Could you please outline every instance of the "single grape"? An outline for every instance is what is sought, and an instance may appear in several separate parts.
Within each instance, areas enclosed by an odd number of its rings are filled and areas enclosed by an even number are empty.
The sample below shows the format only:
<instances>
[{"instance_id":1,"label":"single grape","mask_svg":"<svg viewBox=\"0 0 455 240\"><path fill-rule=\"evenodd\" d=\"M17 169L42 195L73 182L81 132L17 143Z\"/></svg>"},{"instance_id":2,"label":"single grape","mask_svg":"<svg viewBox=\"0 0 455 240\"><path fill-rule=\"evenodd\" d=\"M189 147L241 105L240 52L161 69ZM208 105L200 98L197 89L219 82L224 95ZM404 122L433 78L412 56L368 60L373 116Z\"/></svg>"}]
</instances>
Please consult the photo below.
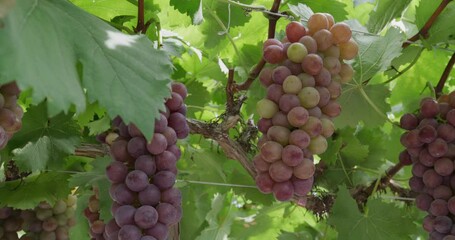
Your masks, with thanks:
<instances>
[{"instance_id":1,"label":"single grape","mask_svg":"<svg viewBox=\"0 0 455 240\"><path fill-rule=\"evenodd\" d=\"M437 216L444 216L448 214L447 202L445 200L441 199L435 199L430 205L429 211L432 215Z\"/></svg>"},{"instance_id":2,"label":"single grape","mask_svg":"<svg viewBox=\"0 0 455 240\"><path fill-rule=\"evenodd\" d=\"M156 172L156 166L155 159L153 156L149 155L143 155L139 157L138 157L135 162L135 169L138 170L142 171L147 174L146 175L150 177L151 176ZM127 167L124 164L125 168Z\"/></svg>"},{"instance_id":3,"label":"single grape","mask_svg":"<svg viewBox=\"0 0 455 240\"><path fill-rule=\"evenodd\" d=\"M285 93L292 94L297 94L302 88L302 84L301 79L294 75L290 75L284 80L283 85L283 89Z\"/></svg>"},{"instance_id":4,"label":"single grape","mask_svg":"<svg viewBox=\"0 0 455 240\"><path fill-rule=\"evenodd\" d=\"M454 164L452 160L448 158L441 158L437 160L436 160L434 164L434 169L436 172L437 173L442 176L448 176L452 174L454 170Z\"/></svg>"},{"instance_id":5,"label":"single grape","mask_svg":"<svg viewBox=\"0 0 455 240\"><path fill-rule=\"evenodd\" d=\"M311 33L315 33L320 30L323 29L328 29L329 27L329 22L326 16L322 13L316 13L312 15L311 16L308 20L308 28Z\"/></svg>"},{"instance_id":6,"label":"single grape","mask_svg":"<svg viewBox=\"0 0 455 240\"><path fill-rule=\"evenodd\" d=\"M272 118L274 114L278 111L278 106L272 101L268 99L260 99L262 100L258 101L256 106L258 114L263 118Z\"/></svg>"},{"instance_id":7,"label":"single grape","mask_svg":"<svg viewBox=\"0 0 455 240\"><path fill-rule=\"evenodd\" d=\"M272 72L272 81L273 79L274 83L279 84L281 85L288 76L292 75L292 73L290 69L285 66L277 66Z\"/></svg>"},{"instance_id":8,"label":"single grape","mask_svg":"<svg viewBox=\"0 0 455 240\"><path fill-rule=\"evenodd\" d=\"M271 39L267 39L264 43L263 46L263 50L269 46L274 45L281 47L283 47L283 46L282 42L277 39L269 38Z\"/></svg>"},{"instance_id":9,"label":"single grape","mask_svg":"<svg viewBox=\"0 0 455 240\"><path fill-rule=\"evenodd\" d=\"M284 181L286 182L281 182L274 184L273 189L273 193L276 199L280 201L287 201L291 199L294 194L294 187L291 181Z\"/></svg>"},{"instance_id":10,"label":"single grape","mask_svg":"<svg viewBox=\"0 0 455 240\"><path fill-rule=\"evenodd\" d=\"M303 44L306 48L308 53L314 54L317 53L317 43L315 39L313 37L309 36L303 36L303 37L299 39L299 42Z\"/></svg>"},{"instance_id":11,"label":"single grape","mask_svg":"<svg viewBox=\"0 0 455 240\"><path fill-rule=\"evenodd\" d=\"M151 228L152 227L157 223L158 219L158 214L157 209L156 211L154 207L151 206L145 205L140 207L135 211L134 216L134 221L136 225L143 229Z\"/></svg>"},{"instance_id":12,"label":"single grape","mask_svg":"<svg viewBox=\"0 0 455 240\"><path fill-rule=\"evenodd\" d=\"M294 176L300 179L307 179L313 176L315 171L315 166L312 160L308 159L309 158L304 158L300 164L293 169Z\"/></svg>"},{"instance_id":13,"label":"single grape","mask_svg":"<svg viewBox=\"0 0 455 240\"><path fill-rule=\"evenodd\" d=\"M319 73L320 74L315 75L315 81L317 86L321 86L326 87L331 83L332 79L332 77L330 73L327 69L323 67Z\"/></svg>"},{"instance_id":14,"label":"single grape","mask_svg":"<svg viewBox=\"0 0 455 240\"><path fill-rule=\"evenodd\" d=\"M268 130L267 135L268 139L279 143L283 146L287 145L289 141L290 130L287 128L279 126L273 126Z\"/></svg>"},{"instance_id":15,"label":"single grape","mask_svg":"<svg viewBox=\"0 0 455 240\"><path fill-rule=\"evenodd\" d=\"M302 73L298 75L298 76L302 83L302 87L314 87L315 85L315 81L314 77L310 75L305 73Z\"/></svg>"},{"instance_id":16,"label":"single grape","mask_svg":"<svg viewBox=\"0 0 455 240\"><path fill-rule=\"evenodd\" d=\"M358 46L356 42L352 39L351 39L347 41L347 42L339 44L340 50L340 57L345 60L351 60L355 58L356 55L357 57L358 51Z\"/></svg>"},{"instance_id":17,"label":"single grape","mask_svg":"<svg viewBox=\"0 0 455 240\"><path fill-rule=\"evenodd\" d=\"M288 47L287 51L287 55L289 59L293 62L298 63L302 63L302 62L306 55L307 57L308 52L306 48L302 43L298 42L294 42Z\"/></svg>"},{"instance_id":18,"label":"single grape","mask_svg":"<svg viewBox=\"0 0 455 240\"><path fill-rule=\"evenodd\" d=\"M324 58L323 63L324 68L325 68L333 75L340 73L341 69L341 64L338 58L337 57L333 57L329 56Z\"/></svg>"},{"instance_id":19,"label":"single grape","mask_svg":"<svg viewBox=\"0 0 455 240\"><path fill-rule=\"evenodd\" d=\"M304 72L311 75L317 75L321 70L323 66L323 60L319 55L312 53L310 53L304 57L302 61L301 66Z\"/></svg>"},{"instance_id":20,"label":"single grape","mask_svg":"<svg viewBox=\"0 0 455 240\"><path fill-rule=\"evenodd\" d=\"M167 142L166 138L163 134L159 133L154 133L153 137L151 141L152 142L147 143L146 147L148 151L152 154L156 155L161 153L165 151L167 147Z\"/></svg>"},{"instance_id":21,"label":"single grape","mask_svg":"<svg viewBox=\"0 0 455 240\"><path fill-rule=\"evenodd\" d=\"M422 193L418 195L417 196L415 200L416 202L416 207L422 210L422 211L426 211L430 209L431 204L433 201L433 197L425 193Z\"/></svg>"},{"instance_id":22,"label":"single grape","mask_svg":"<svg viewBox=\"0 0 455 240\"><path fill-rule=\"evenodd\" d=\"M283 182L288 180L292 177L293 171L293 169L282 161L276 161L270 165L269 172L271 178L276 182Z\"/></svg>"},{"instance_id":23,"label":"single grape","mask_svg":"<svg viewBox=\"0 0 455 240\"><path fill-rule=\"evenodd\" d=\"M173 205L166 203L160 203L156 208L156 210L158 214L158 221L168 226L172 225L176 223L180 220L178 217L177 209Z\"/></svg>"},{"instance_id":24,"label":"single grape","mask_svg":"<svg viewBox=\"0 0 455 240\"><path fill-rule=\"evenodd\" d=\"M318 105L320 98L319 93L316 88L310 87L305 87L299 92L298 96L300 100L300 104L304 107L307 108L311 108L317 106L317 103Z\"/></svg>"},{"instance_id":25,"label":"single grape","mask_svg":"<svg viewBox=\"0 0 455 240\"><path fill-rule=\"evenodd\" d=\"M331 34L332 32L333 37L333 41L335 44L346 43L351 38L352 34L352 32L349 26L345 23L335 23L330 29Z\"/></svg>"},{"instance_id":26,"label":"single grape","mask_svg":"<svg viewBox=\"0 0 455 240\"><path fill-rule=\"evenodd\" d=\"M286 35L289 41L293 43L299 41L300 38L306 35L306 28L300 22L294 21L293 21L286 26Z\"/></svg>"},{"instance_id":27,"label":"single grape","mask_svg":"<svg viewBox=\"0 0 455 240\"><path fill-rule=\"evenodd\" d=\"M273 82L272 75L273 69L269 67L266 67L262 69L259 75L259 79L261 83L264 87L266 87L270 86Z\"/></svg>"},{"instance_id":28,"label":"single grape","mask_svg":"<svg viewBox=\"0 0 455 240\"><path fill-rule=\"evenodd\" d=\"M115 211L114 216L117 225L121 227L125 225L134 224L134 215L137 209L130 205L122 205Z\"/></svg>"},{"instance_id":29,"label":"single grape","mask_svg":"<svg viewBox=\"0 0 455 240\"><path fill-rule=\"evenodd\" d=\"M142 236L141 232L139 228L133 225L125 225L121 227L118 233L118 240L140 240L141 236Z\"/></svg>"},{"instance_id":30,"label":"single grape","mask_svg":"<svg viewBox=\"0 0 455 240\"><path fill-rule=\"evenodd\" d=\"M323 130L323 128L321 120L315 117L310 116L307 121L306 124L299 128L305 131L311 138L313 138L319 135L320 135Z\"/></svg>"},{"instance_id":31,"label":"single grape","mask_svg":"<svg viewBox=\"0 0 455 240\"><path fill-rule=\"evenodd\" d=\"M284 164L285 164L288 166L293 167L298 165L303 161L304 155L302 149L295 145L288 145L284 147L282 153L282 157L281 157Z\"/></svg>"},{"instance_id":32,"label":"single grape","mask_svg":"<svg viewBox=\"0 0 455 240\"><path fill-rule=\"evenodd\" d=\"M147 205L154 206L159 203L159 202L161 198L161 194L160 189L156 186L152 184L149 184L145 189L138 193L138 199L141 205Z\"/></svg>"},{"instance_id":33,"label":"single grape","mask_svg":"<svg viewBox=\"0 0 455 240\"><path fill-rule=\"evenodd\" d=\"M289 136L289 144L292 144L297 146L302 149L306 148L309 146L310 140L310 136L305 131L300 129L296 129L291 132Z\"/></svg>"},{"instance_id":34,"label":"single grape","mask_svg":"<svg viewBox=\"0 0 455 240\"><path fill-rule=\"evenodd\" d=\"M287 117L287 119L292 127L300 127L304 125L308 120L309 116L308 112L305 108L298 106L293 108L288 112Z\"/></svg>"},{"instance_id":35,"label":"single grape","mask_svg":"<svg viewBox=\"0 0 455 240\"><path fill-rule=\"evenodd\" d=\"M263 55L264 60L268 62L268 63L275 64L279 63L285 60L285 56L286 57L282 47L275 45L269 45L271 46L267 46L264 50Z\"/></svg>"},{"instance_id":36,"label":"single grape","mask_svg":"<svg viewBox=\"0 0 455 240\"><path fill-rule=\"evenodd\" d=\"M149 180L147 175L145 172L138 170L133 170L127 174L125 181L125 183L130 190L135 192L139 192L143 190L148 186L149 182Z\"/></svg>"},{"instance_id":37,"label":"single grape","mask_svg":"<svg viewBox=\"0 0 455 240\"><path fill-rule=\"evenodd\" d=\"M316 40L319 52L320 51L324 51L331 47L333 43L333 37L331 32L326 29L322 29L314 33L313 38ZM343 54L343 50L340 45L340 56L344 56Z\"/></svg>"},{"instance_id":38,"label":"single grape","mask_svg":"<svg viewBox=\"0 0 455 240\"><path fill-rule=\"evenodd\" d=\"M313 154L320 154L324 153L327 149L328 145L326 138L320 135L316 137L311 139L310 144L308 148Z\"/></svg>"},{"instance_id":39,"label":"single grape","mask_svg":"<svg viewBox=\"0 0 455 240\"><path fill-rule=\"evenodd\" d=\"M160 171L154 176L153 180L153 184L157 186L160 190L164 190L170 188L174 185L176 179L176 175L173 173L169 171Z\"/></svg>"},{"instance_id":40,"label":"single grape","mask_svg":"<svg viewBox=\"0 0 455 240\"><path fill-rule=\"evenodd\" d=\"M270 176L268 172L261 172L260 174L259 172L255 179L257 187L258 187L259 191L266 194L269 193L271 193L273 188L274 182L272 178Z\"/></svg>"},{"instance_id":41,"label":"single grape","mask_svg":"<svg viewBox=\"0 0 455 240\"><path fill-rule=\"evenodd\" d=\"M281 97L284 93L284 91L281 85L277 84L271 84L267 89L267 99L271 100L276 103L279 103L279 101Z\"/></svg>"},{"instance_id":42,"label":"single grape","mask_svg":"<svg viewBox=\"0 0 455 240\"><path fill-rule=\"evenodd\" d=\"M111 164L106 167L106 175L110 182L115 183L120 183L124 181L128 172L128 169L126 165L121 162L117 161L113 161Z\"/></svg>"}]
</instances>

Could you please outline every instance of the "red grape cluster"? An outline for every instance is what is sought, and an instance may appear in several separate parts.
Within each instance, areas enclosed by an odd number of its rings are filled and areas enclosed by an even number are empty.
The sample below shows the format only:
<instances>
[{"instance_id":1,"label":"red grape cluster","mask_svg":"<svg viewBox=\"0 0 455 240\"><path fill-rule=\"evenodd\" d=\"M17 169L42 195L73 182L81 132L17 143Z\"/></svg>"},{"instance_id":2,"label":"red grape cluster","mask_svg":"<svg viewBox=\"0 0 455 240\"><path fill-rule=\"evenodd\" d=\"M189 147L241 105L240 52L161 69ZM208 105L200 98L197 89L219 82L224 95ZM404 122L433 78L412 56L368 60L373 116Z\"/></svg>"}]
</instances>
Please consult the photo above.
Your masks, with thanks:
<instances>
[{"instance_id":1,"label":"red grape cluster","mask_svg":"<svg viewBox=\"0 0 455 240\"><path fill-rule=\"evenodd\" d=\"M44 240L69 240L69 228L76 224L75 217L76 204L77 198L73 195L69 195L67 199L57 201L53 206L45 202L40 203L36 208L27 210L21 210L13 209L8 207L0 208L0 239L11 240L33 240L37 239ZM17 233L21 231L25 233L19 238Z\"/></svg>"},{"instance_id":2,"label":"red grape cluster","mask_svg":"<svg viewBox=\"0 0 455 240\"><path fill-rule=\"evenodd\" d=\"M22 125L23 110L17 103L17 101L20 91L18 87L15 82L11 82L0 86L0 150L4 148L15 133L21 129Z\"/></svg>"},{"instance_id":3,"label":"red grape cluster","mask_svg":"<svg viewBox=\"0 0 455 240\"><path fill-rule=\"evenodd\" d=\"M402 144L407 149L400 153L399 160L404 165L412 164L412 172L413 176L409 181L410 189L417 193L416 202L416 207L429 213L423 220L423 228L430 233L430 239L445 239L443 240L455 239L455 174L454 169L455 147L455 91L448 95L444 95L437 101L431 98L425 98L420 101L420 110L416 113L408 113L403 115L400 120L401 127L407 131L403 133L400 140Z\"/></svg>"},{"instance_id":4,"label":"red grape cluster","mask_svg":"<svg viewBox=\"0 0 455 240\"><path fill-rule=\"evenodd\" d=\"M265 193L273 193L276 199L282 201L289 200L294 194L298 196L304 196L312 189L315 167L312 158L313 154L320 154L326 151L327 147L326 139L332 135L335 129L332 119L340 114L341 106L335 101L341 94L341 84L349 82L352 78L354 72L351 66L342 60L352 60L358 53L358 46L351 36L351 28L346 23L334 23L333 17L326 13L316 13L308 19L308 29L299 22L290 22L286 28L286 37L281 41L274 39L268 39L263 45L263 57L269 64L278 64L264 68L260 73L259 78L263 86L267 88L267 96L257 103L257 110L261 118L258 123L258 128L264 135L259 141L258 146L261 152L252 160L258 173L256 180L258 188Z\"/></svg>"},{"instance_id":5,"label":"red grape cluster","mask_svg":"<svg viewBox=\"0 0 455 240\"><path fill-rule=\"evenodd\" d=\"M84 215L87 219L89 223L90 231L90 236L94 239L108 239L105 234L105 230L106 226L104 222L100 218L100 212L99 192L97 188L93 188L94 193L89 199L88 205L84 210Z\"/></svg>"},{"instance_id":6,"label":"red grape cluster","mask_svg":"<svg viewBox=\"0 0 455 240\"><path fill-rule=\"evenodd\" d=\"M173 187L176 179L177 170L176 164L181 155L180 149L176 145L178 139L184 139L189 133L189 127L186 121L186 106L183 102L187 95L187 88L182 83L172 83L172 96L165 102L166 111L161 113L159 119L155 121L155 131L151 142L147 142L144 136L134 124L126 125L119 117L113 123L118 131L107 135L104 140L110 145L110 153L114 160L106 169L107 177L111 183L110 194L114 201L111 210L114 217L112 221L106 224L104 233L104 239L127 240L166 240L168 233L168 227L179 222L182 216L181 199L181 194L179 190ZM99 233L95 239L101 239Z\"/></svg>"}]
</instances>

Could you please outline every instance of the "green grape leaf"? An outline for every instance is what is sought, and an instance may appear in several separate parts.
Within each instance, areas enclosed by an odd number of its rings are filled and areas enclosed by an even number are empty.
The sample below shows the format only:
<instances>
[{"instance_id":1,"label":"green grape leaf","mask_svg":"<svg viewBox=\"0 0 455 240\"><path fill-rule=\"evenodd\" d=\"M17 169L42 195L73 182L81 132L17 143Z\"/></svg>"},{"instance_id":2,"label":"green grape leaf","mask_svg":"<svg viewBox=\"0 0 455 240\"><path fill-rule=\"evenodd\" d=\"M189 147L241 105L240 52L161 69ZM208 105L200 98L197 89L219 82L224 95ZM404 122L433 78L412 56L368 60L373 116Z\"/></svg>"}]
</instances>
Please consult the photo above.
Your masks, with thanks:
<instances>
[{"instance_id":1,"label":"green grape leaf","mask_svg":"<svg viewBox=\"0 0 455 240\"><path fill-rule=\"evenodd\" d=\"M370 35L354 34L354 40L359 44L359 52L353 67L356 72L353 80L357 83L362 83L370 79L379 72L387 69L393 60L401 54L402 46L404 39L404 35L396 28L391 28L384 36Z\"/></svg>"},{"instance_id":2,"label":"green grape leaf","mask_svg":"<svg viewBox=\"0 0 455 240\"><path fill-rule=\"evenodd\" d=\"M337 198L333 206L332 211L328 219L329 223L334 225L339 234L338 239L365 239L374 240L393 239L400 240L409 239L409 235L414 233L415 227L413 223L413 219L409 218L404 208L400 208L393 204L383 202L379 199L373 199L369 200L366 206L365 213L360 212L355 201L350 195L348 190L342 185L337 194Z\"/></svg>"},{"instance_id":3,"label":"green grape leaf","mask_svg":"<svg viewBox=\"0 0 455 240\"><path fill-rule=\"evenodd\" d=\"M180 12L185 14L191 17L194 25L195 24L196 25L202 22L204 18L203 16L202 7L203 0L198 1L194 0L170 0L170 4L176 9Z\"/></svg>"},{"instance_id":4,"label":"green grape leaf","mask_svg":"<svg viewBox=\"0 0 455 240\"><path fill-rule=\"evenodd\" d=\"M198 240L212 239L217 240L226 239L229 234L231 230L231 226L235 218L236 218L238 209L232 204L233 196L232 192L225 194L216 194L212 200L211 209L207 214L206 219L208 226L200 232L202 233L195 239Z\"/></svg>"},{"instance_id":5,"label":"green grape leaf","mask_svg":"<svg viewBox=\"0 0 455 240\"><path fill-rule=\"evenodd\" d=\"M312 11L316 13L321 12L329 13L333 15L333 16L336 21L340 21L345 20L348 13L345 8L346 8L346 4L343 3L338 1L321 1L313 0L311 1L306 1L304 2ZM291 0L287 2L290 4L298 4L300 5L302 1L298 0Z\"/></svg>"},{"instance_id":6,"label":"green grape leaf","mask_svg":"<svg viewBox=\"0 0 455 240\"><path fill-rule=\"evenodd\" d=\"M126 16L126 19L116 23L120 23L131 17L127 16L135 16L137 13L137 8L135 5L128 1L121 0L99 1L74 0L73 0L69 0L74 4L90 13L108 21L115 19L118 21L119 17Z\"/></svg>"},{"instance_id":7,"label":"green grape leaf","mask_svg":"<svg viewBox=\"0 0 455 240\"><path fill-rule=\"evenodd\" d=\"M373 12L370 13L370 18L367 24L367 27L370 33L377 33L381 31L389 22L396 18L400 17L402 13L407 7L412 0L403 0L399 1L391 0L378 0L375 7Z\"/></svg>"},{"instance_id":8,"label":"green grape leaf","mask_svg":"<svg viewBox=\"0 0 455 240\"><path fill-rule=\"evenodd\" d=\"M80 142L80 133L77 123L72 119L72 115L61 113L52 118L48 118L48 110L44 102L36 106L30 107L24 115L22 128L9 143L9 146L12 147L14 156L13 159L19 168L23 171L36 171L45 169L48 167L56 169L64 166L64 158L69 155L74 153L76 147Z\"/></svg>"},{"instance_id":9,"label":"green grape leaf","mask_svg":"<svg viewBox=\"0 0 455 240\"><path fill-rule=\"evenodd\" d=\"M76 212L75 211L76 225L70 228L69 231L69 239L73 239L88 240L90 239L87 233L88 233L90 228L87 219L84 215L84 210L88 205L88 201L90 196L87 192L86 194L80 194L78 195Z\"/></svg>"},{"instance_id":10,"label":"green grape leaf","mask_svg":"<svg viewBox=\"0 0 455 240\"><path fill-rule=\"evenodd\" d=\"M34 1L20 1L5 21L5 27L0 30L0 45L15 46L4 51L7 57L0 58L0 66L2 70L1 83L16 78L21 89L33 88L33 101L40 102L46 97L50 116L54 115L74 104L77 112L82 112L85 108L86 100L83 88L85 89L90 102L98 101L100 105L106 107L109 116L115 116L120 115L126 123L134 122L149 140L152 136L155 118L164 107L164 99L170 95L169 85L172 65L164 51L153 49L153 44L146 37L137 35L133 36L123 34L97 18L87 13L66 1L52 0L37 0L39 4ZM82 63L82 82L76 68L76 62ZM50 65L54 71L44 71L41 69L49 69ZM57 91L54 86L59 86ZM57 49L52 51L48 49Z\"/></svg>"},{"instance_id":11,"label":"green grape leaf","mask_svg":"<svg viewBox=\"0 0 455 240\"><path fill-rule=\"evenodd\" d=\"M301 19L305 22L309 21L308 20L314 13L312 9L306 5L301 3L298 3L298 5L293 5L289 4L289 8L293 14L297 15Z\"/></svg>"},{"instance_id":12,"label":"green grape leaf","mask_svg":"<svg viewBox=\"0 0 455 240\"><path fill-rule=\"evenodd\" d=\"M100 212L100 218L105 221L111 220L112 216L110 210L111 209L112 199L110 198L109 191L110 185L111 185L106 176L106 168L110 163L112 161L110 157L102 157L94 159L91 163L92 167L90 171L73 174L69 180L69 185L72 187L84 187L90 189L93 187L97 188L99 192Z\"/></svg>"},{"instance_id":13,"label":"green grape leaf","mask_svg":"<svg viewBox=\"0 0 455 240\"><path fill-rule=\"evenodd\" d=\"M350 128L346 128L344 131L340 131L340 136L343 141L343 145L341 149L340 148L340 153L344 162L348 164L348 166L353 166L358 164L365 160L369 153L369 147L360 141L355 134L355 129Z\"/></svg>"},{"instance_id":14,"label":"green grape leaf","mask_svg":"<svg viewBox=\"0 0 455 240\"><path fill-rule=\"evenodd\" d=\"M213 195L217 191L212 191L208 192L207 188L197 187L191 185L187 185L179 188L182 193L182 207L185 214L185 219L191 219L191 221L186 221L183 218L180 224L181 231L185 233L185 239L195 239L200 233L200 232L206 225L205 217L211 208L211 202Z\"/></svg>"},{"instance_id":15,"label":"green grape leaf","mask_svg":"<svg viewBox=\"0 0 455 240\"><path fill-rule=\"evenodd\" d=\"M429 31L429 37L427 40L428 44L434 44L442 42L446 42L450 40L455 40L455 24L447 24L454 20L455 12L455 5L452 0L452 2L448 4L446 8L437 18L434 23L431 27Z\"/></svg>"},{"instance_id":16,"label":"green grape leaf","mask_svg":"<svg viewBox=\"0 0 455 240\"><path fill-rule=\"evenodd\" d=\"M326 151L322 154L320 156L321 160L325 163L329 165L335 165L338 158L337 154L340 150L342 146L343 142L343 138L339 137L337 132L336 136L331 137L333 138L328 139L328 147Z\"/></svg>"},{"instance_id":17,"label":"green grape leaf","mask_svg":"<svg viewBox=\"0 0 455 240\"><path fill-rule=\"evenodd\" d=\"M90 171L77 173L72 175L69 181L69 185L72 187L90 187L97 183L97 182L101 181L105 179L107 180L106 173L105 175L106 168L110 163L112 161L111 158L107 157L101 157L103 158L98 158L94 159L91 163L92 169L91 167Z\"/></svg>"},{"instance_id":18,"label":"green grape leaf","mask_svg":"<svg viewBox=\"0 0 455 240\"><path fill-rule=\"evenodd\" d=\"M53 205L57 200L66 198L70 192L70 188L68 186L68 182L69 174L54 172L45 172L37 175L31 175L22 179L0 183L0 206L8 206L19 209L31 209L37 206L41 201L45 201Z\"/></svg>"},{"instance_id":19,"label":"green grape leaf","mask_svg":"<svg viewBox=\"0 0 455 240\"><path fill-rule=\"evenodd\" d=\"M374 127L383 125L386 121L386 114L390 109L390 105L385 101L390 95L390 91L387 86L376 84L378 85L345 85L342 94L338 100L342 109L341 115L334 120L335 125L340 128L347 126L355 127L361 120L367 127Z\"/></svg>"}]
</instances>

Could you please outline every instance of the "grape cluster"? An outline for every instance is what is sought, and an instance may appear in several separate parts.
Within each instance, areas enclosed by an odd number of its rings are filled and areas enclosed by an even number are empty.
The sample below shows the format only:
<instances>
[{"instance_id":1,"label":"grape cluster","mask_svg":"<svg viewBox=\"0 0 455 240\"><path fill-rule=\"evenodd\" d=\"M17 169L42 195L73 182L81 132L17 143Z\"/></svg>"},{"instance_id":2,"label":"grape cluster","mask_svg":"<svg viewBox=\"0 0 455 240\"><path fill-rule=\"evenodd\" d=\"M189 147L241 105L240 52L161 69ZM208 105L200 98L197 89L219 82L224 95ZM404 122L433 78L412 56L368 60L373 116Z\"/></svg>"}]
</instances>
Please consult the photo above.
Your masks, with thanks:
<instances>
[{"instance_id":1,"label":"grape cluster","mask_svg":"<svg viewBox=\"0 0 455 240\"><path fill-rule=\"evenodd\" d=\"M89 201L87 206L84 210L84 215L87 219L89 223L90 230L90 236L94 239L108 239L105 234L105 222L100 219L100 215L99 210L100 212L99 192L97 188L93 188L94 194L89 197Z\"/></svg>"},{"instance_id":2,"label":"grape cluster","mask_svg":"<svg viewBox=\"0 0 455 240\"><path fill-rule=\"evenodd\" d=\"M75 217L76 204L77 198L73 195L69 195L67 199L63 200L58 200L53 206L46 202L41 202L36 208L27 210L21 210L13 209L8 207L0 208L0 239L3 240L18 240L16 239L27 240L69 240L69 228L76 224ZM22 231L25 233L19 238L17 232Z\"/></svg>"},{"instance_id":3,"label":"grape cluster","mask_svg":"<svg viewBox=\"0 0 455 240\"><path fill-rule=\"evenodd\" d=\"M340 114L341 106L335 101L341 94L341 85L350 81L354 72L352 67L342 60L352 60L358 53L358 45L351 37L352 33L350 27L344 23L334 23L333 17L326 13L316 13L308 19L308 28L296 21L288 24L286 28L286 36L283 40L271 39L266 40L263 46L263 58L270 64L274 65L264 68L259 76L262 85L267 88L267 96L257 103L257 110L261 118L258 123L258 129L264 134L257 144L261 152L252 160L258 173L256 180L258 188L265 193L273 193L276 199L282 201L289 200L294 194L303 197L312 189L315 166L312 158L313 154L320 154L326 151L327 147L326 139L332 135L335 129L332 119Z\"/></svg>"},{"instance_id":4,"label":"grape cluster","mask_svg":"<svg viewBox=\"0 0 455 240\"><path fill-rule=\"evenodd\" d=\"M19 89L15 82L11 82L0 86L0 150L4 148L15 133L21 129L22 125L23 109L17 104L17 100L20 93Z\"/></svg>"},{"instance_id":5,"label":"grape cluster","mask_svg":"<svg viewBox=\"0 0 455 240\"><path fill-rule=\"evenodd\" d=\"M182 83L173 83L171 97L165 101L166 109L155 122L155 131L151 142L147 142L144 136L134 124L127 125L118 117L113 123L118 132L107 134L104 140L110 145L110 153L114 160L106 169L107 177L111 183L110 194L114 202L111 211L115 218L106 224L104 233L104 239L127 240L163 240L167 238L168 232L168 227L179 222L182 216L181 199L181 192L174 187L177 171L176 164L181 155L180 150L176 144L178 139L184 139L189 133L189 127L186 121L186 106L183 102L187 95L187 88ZM96 235L96 239L100 239L100 234ZM96 233L93 227L91 232Z\"/></svg>"},{"instance_id":6,"label":"grape cluster","mask_svg":"<svg viewBox=\"0 0 455 240\"><path fill-rule=\"evenodd\" d=\"M400 120L401 127L407 131L403 133L400 140L402 145L406 147L406 150L402 151L399 156L400 162L404 165L412 164L412 176L409 182L411 190L417 193L416 202L416 207L429 214L423 219L423 228L430 233L430 239L442 239L446 240L455 239L455 173L454 169L455 147L455 91L448 95L444 95L437 101L431 98L425 98L420 101L420 109L415 113L408 113L403 115Z\"/></svg>"}]
</instances>

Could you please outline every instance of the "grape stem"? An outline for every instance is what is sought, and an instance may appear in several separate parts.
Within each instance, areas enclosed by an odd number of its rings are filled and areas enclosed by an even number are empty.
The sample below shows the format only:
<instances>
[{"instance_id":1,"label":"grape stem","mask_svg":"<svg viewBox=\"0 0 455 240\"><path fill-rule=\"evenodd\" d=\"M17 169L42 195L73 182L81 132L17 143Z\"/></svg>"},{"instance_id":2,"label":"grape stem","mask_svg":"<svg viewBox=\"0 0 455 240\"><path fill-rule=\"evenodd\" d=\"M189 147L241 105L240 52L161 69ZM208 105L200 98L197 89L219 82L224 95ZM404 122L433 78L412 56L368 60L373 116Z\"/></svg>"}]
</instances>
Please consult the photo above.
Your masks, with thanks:
<instances>
[{"instance_id":1,"label":"grape stem","mask_svg":"<svg viewBox=\"0 0 455 240\"><path fill-rule=\"evenodd\" d=\"M137 25L135 29L136 34L137 33L141 32L145 29L144 20L144 0L138 0L138 18Z\"/></svg>"},{"instance_id":2,"label":"grape stem","mask_svg":"<svg viewBox=\"0 0 455 240\"><path fill-rule=\"evenodd\" d=\"M253 82L258 76L261 71L264 67L266 63L264 59L261 57L260 61L256 65L250 72L247 80L244 82L240 84L236 84L236 86L234 90L239 91L244 90L248 90L251 85ZM275 36L276 26L277 22L280 17L281 16L270 15L269 13L268 17L269 21L268 32L268 38L274 38ZM272 13L276 13L278 12L281 1L282 0L274 0L273 4L270 11Z\"/></svg>"},{"instance_id":3,"label":"grape stem","mask_svg":"<svg viewBox=\"0 0 455 240\"><path fill-rule=\"evenodd\" d=\"M445 8L452 0L443 0L436 10L433 13L422 28L420 29L418 33L413 36L403 43L402 47L405 48L409 46L412 43L420 39L420 38L427 39L429 36L428 32L431 27L436 20L438 16L442 13Z\"/></svg>"},{"instance_id":4,"label":"grape stem","mask_svg":"<svg viewBox=\"0 0 455 240\"><path fill-rule=\"evenodd\" d=\"M407 198L411 196L409 190L401 188L401 187L395 184L391 181L394 175L396 175L405 165L400 162L392 166L386 171L384 176L372 182L367 186L362 186L357 188L352 197L357 200L357 202L360 206L364 206L371 195L378 191L383 190L388 187L395 193L402 197Z\"/></svg>"},{"instance_id":5,"label":"grape stem","mask_svg":"<svg viewBox=\"0 0 455 240\"><path fill-rule=\"evenodd\" d=\"M435 91L436 97L438 97L442 95L442 91L446 81L447 80L452 69L455 63L455 52L450 59L436 87L435 86Z\"/></svg>"}]
</instances>

